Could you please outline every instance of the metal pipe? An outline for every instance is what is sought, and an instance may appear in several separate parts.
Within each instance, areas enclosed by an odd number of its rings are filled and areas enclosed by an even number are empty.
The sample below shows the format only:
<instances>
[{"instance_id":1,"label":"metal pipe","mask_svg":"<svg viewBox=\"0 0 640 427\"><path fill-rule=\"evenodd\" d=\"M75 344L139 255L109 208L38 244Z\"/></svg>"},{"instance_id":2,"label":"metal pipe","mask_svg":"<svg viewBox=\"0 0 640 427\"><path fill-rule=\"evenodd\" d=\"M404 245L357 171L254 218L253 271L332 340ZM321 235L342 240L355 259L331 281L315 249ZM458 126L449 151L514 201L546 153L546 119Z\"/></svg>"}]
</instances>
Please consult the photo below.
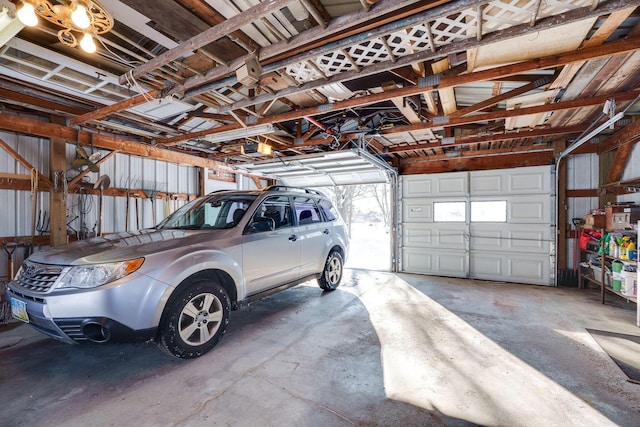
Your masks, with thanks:
<instances>
[{"instance_id":1,"label":"metal pipe","mask_svg":"<svg viewBox=\"0 0 640 427\"><path fill-rule=\"evenodd\" d=\"M554 217L556 223L554 233L555 238L554 241L554 252L553 256L554 264L554 285L558 287L558 264L558 243L559 241L557 220L560 207L559 206L559 170L561 162L565 157L605 129L619 120L624 116L625 112L622 111L611 117L599 126L587 134L579 138L575 142L560 153L557 158L555 164L555 195L556 199L555 208L555 213Z\"/></svg>"}]
</instances>

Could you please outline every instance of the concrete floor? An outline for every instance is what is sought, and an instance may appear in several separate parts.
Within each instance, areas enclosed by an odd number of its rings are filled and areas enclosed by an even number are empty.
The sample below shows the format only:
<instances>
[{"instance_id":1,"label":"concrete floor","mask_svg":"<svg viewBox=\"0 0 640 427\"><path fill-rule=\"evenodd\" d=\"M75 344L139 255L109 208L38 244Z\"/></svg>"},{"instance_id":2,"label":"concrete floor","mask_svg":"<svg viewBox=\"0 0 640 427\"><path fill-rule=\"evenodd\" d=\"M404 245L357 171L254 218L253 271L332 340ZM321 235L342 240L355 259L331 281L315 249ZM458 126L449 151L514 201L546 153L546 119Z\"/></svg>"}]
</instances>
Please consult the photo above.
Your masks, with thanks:
<instances>
[{"instance_id":1,"label":"concrete floor","mask_svg":"<svg viewBox=\"0 0 640 427\"><path fill-rule=\"evenodd\" d=\"M552 288L378 272L347 270L342 286L335 292L323 294L314 281L277 294L232 314L228 333L216 349L197 360L179 361L163 354L151 344L69 346L41 336L26 325L11 323L0 328L0 426L402 426L452 425L513 426L640 426L640 385L627 382L626 377L584 328L640 335L640 329L635 326L635 306L611 295L609 304L601 305L596 290Z\"/></svg>"}]
</instances>

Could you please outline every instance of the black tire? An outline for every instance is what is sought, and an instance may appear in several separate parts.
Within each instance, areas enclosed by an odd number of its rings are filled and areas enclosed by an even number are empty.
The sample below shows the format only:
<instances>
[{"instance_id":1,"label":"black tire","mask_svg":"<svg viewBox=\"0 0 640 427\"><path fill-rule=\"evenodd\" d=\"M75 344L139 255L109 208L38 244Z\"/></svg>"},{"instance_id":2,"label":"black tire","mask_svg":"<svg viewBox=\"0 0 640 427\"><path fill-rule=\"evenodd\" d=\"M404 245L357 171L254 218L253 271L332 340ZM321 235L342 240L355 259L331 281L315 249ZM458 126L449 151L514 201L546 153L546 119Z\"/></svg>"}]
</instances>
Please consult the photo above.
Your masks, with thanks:
<instances>
[{"instance_id":1,"label":"black tire","mask_svg":"<svg viewBox=\"0 0 640 427\"><path fill-rule=\"evenodd\" d=\"M339 286L343 272L343 259L341 255L338 251L334 250L330 252L321 275L318 279L318 283L321 288L326 291L333 291Z\"/></svg>"},{"instance_id":2,"label":"black tire","mask_svg":"<svg viewBox=\"0 0 640 427\"><path fill-rule=\"evenodd\" d=\"M199 357L209 351L220 341L226 330L229 321L230 307L229 298L224 288L215 282L207 281L199 281L188 285L171 298L165 309L159 330L158 346L164 351L173 356L186 359Z\"/></svg>"}]
</instances>

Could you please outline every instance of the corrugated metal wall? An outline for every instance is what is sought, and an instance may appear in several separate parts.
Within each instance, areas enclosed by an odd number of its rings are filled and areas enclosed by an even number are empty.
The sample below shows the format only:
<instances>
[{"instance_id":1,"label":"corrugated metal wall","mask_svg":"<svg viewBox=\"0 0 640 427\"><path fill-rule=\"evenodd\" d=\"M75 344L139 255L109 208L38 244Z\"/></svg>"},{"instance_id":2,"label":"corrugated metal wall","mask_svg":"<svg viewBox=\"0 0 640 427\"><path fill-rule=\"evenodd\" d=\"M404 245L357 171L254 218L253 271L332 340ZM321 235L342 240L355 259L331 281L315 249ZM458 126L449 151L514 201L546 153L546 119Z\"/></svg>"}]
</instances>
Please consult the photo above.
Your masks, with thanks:
<instances>
[{"instance_id":1,"label":"corrugated metal wall","mask_svg":"<svg viewBox=\"0 0 640 427\"><path fill-rule=\"evenodd\" d=\"M119 197L103 196L103 213L102 232L108 233L152 227L154 223L153 206L151 200L143 197L143 192L148 196L156 192L175 194L196 194L198 190L198 168L163 162L128 155L116 154L102 163L100 173L89 173L84 179L89 183L95 183L101 175L108 175L112 187L130 190L129 197ZM76 231L83 229L90 231L95 230L98 217L98 196L86 195L80 192L71 192L67 197L67 205L69 210L70 228ZM155 199L155 214L156 222L161 221L168 214L184 204L185 202L169 197L165 200ZM75 147L69 144L67 159L75 157ZM77 171L72 170L67 173L69 178L76 175ZM108 155L107 151L101 151L101 155Z\"/></svg>"}]
</instances>

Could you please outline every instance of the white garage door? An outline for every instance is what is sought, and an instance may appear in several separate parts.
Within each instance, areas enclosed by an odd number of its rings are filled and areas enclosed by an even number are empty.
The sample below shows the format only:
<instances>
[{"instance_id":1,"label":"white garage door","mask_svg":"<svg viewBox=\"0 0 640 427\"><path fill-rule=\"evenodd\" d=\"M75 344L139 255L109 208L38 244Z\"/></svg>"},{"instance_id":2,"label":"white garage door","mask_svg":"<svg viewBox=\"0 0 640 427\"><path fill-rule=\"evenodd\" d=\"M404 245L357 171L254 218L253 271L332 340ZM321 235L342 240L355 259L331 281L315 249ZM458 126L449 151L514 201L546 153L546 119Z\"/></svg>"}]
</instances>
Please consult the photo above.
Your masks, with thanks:
<instances>
[{"instance_id":1,"label":"white garage door","mask_svg":"<svg viewBox=\"0 0 640 427\"><path fill-rule=\"evenodd\" d=\"M554 169L550 166L426 175L401 176L401 215L399 247L399 271L424 274L545 285L554 285L553 271L555 224Z\"/></svg>"}]
</instances>

